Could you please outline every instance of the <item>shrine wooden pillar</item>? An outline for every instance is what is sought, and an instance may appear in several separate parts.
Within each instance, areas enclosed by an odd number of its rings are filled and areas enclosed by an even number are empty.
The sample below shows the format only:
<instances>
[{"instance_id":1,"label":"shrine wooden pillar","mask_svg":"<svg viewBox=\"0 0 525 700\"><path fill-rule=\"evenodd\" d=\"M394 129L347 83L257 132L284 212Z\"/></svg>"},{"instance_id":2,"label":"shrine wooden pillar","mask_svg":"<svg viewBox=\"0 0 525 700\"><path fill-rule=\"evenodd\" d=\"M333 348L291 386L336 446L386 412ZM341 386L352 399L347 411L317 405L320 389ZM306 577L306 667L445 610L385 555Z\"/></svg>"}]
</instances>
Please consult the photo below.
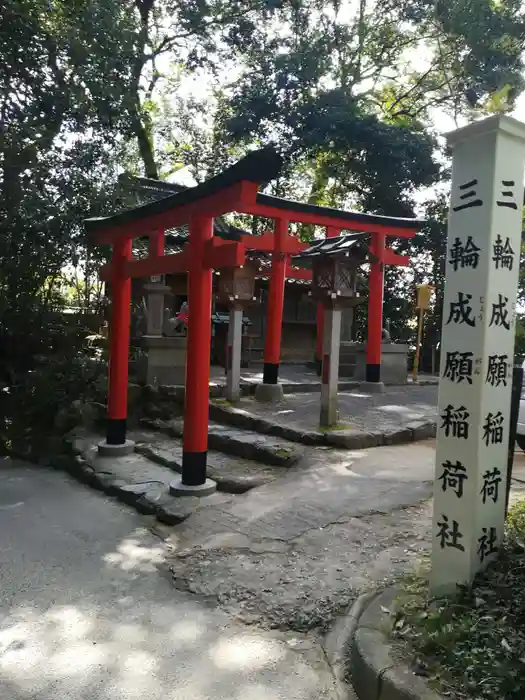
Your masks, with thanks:
<instances>
[{"instance_id":1,"label":"shrine wooden pillar","mask_svg":"<svg viewBox=\"0 0 525 700\"><path fill-rule=\"evenodd\" d=\"M212 493L216 488L216 484L206 478L207 463L209 403L212 283L212 268L205 263L205 244L213 238L213 217L202 216L190 218L189 235L189 246L191 250L191 259L188 272L188 320L183 449L182 472L180 481L173 482L170 486L171 494Z\"/></svg>"},{"instance_id":2,"label":"shrine wooden pillar","mask_svg":"<svg viewBox=\"0 0 525 700\"><path fill-rule=\"evenodd\" d=\"M384 256L386 237L385 233L374 233L370 246L370 251L376 259L370 264L368 312L368 325L366 355L366 382L370 383L371 387L380 391L383 387L381 380L381 359L383 298L384 284Z\"/></svg>"},{"instance_id":3,"label":"shrine wooden pillar","mask_svg":"<svg viewBox=\"0 0 525 700\"><path fill-rule=\"evenodd\" d=\"M132 239L120 239L114 243L113 248L111 266L111 291L112 295L109 358L108 397L108 406L106 440L98 445L99 452L103 455L119 455L132 452L134 447L133 443L127 440L128 375L131 299L131 279L124 268L132 256Z\"/></svg>"},{"instance_id":4,"label":"shrine wooden pillar","mask_svg":"<svg viewBox=\"0 0 525 700\"><path fill-rule=\"evenodd\" d=\"M263 382L256 387L256 399L263 401L273 401L282 399L283 395L282 388L278 381L279 375L284 297L287 264L286 243L289 223L287 219L276 219L274 234L274 248L272 256L271 276L268 301L264 358Z\"/></svg>"}]
</instances>

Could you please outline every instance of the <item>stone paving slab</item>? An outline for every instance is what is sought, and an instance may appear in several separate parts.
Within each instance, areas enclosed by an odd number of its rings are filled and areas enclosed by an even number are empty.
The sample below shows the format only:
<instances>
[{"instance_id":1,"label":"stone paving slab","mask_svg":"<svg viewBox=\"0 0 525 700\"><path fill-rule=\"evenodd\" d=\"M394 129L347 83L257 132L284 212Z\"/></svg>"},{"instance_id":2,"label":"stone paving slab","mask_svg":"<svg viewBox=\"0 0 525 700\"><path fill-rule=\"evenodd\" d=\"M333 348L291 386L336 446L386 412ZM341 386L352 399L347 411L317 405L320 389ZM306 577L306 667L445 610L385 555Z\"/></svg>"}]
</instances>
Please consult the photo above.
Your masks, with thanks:
<instances>
[{"instance_id":1,"label":"stone paving slab","mask_svg":"<svg viewBox=\"0 0 525 700\"><path fill-rule=\"evenodd\" d=\"M303 451L298 445L284 439L274 437L270 435L263 435L251 430L209 422L208 443L211 449L235 456L260 462L274 466L289 467L297 463L303 455ZM183 436L184 425L182 420L146 419L141 420L143 425L171 436L179 438Z\"/></svg>"},{"instance_id":2,"label":"stone paving slab","mask_svg":"<svg viewBox=\"0 0 525 700\"><path fill-rule=\"evenodd\" d=\"M208 450L208 476L216 482L219 490L231 493L243 493L255 487L261 486L283 475L283 468L268 466L250 460L223 454L213 450ZM182 442L176 438L164 439L156 437L155 441L137 446L135 450L152 461L165 466L180 474L182 470Z\"/></svg>"},{"instance_id":3,"label":"stone paving slab","mask_svg":"<svg viewBox=\"0 0 525 700\"><path fill-rule=\"evenodd\" d=\"M400 444L416 440L426 439L435 435L437 415L437 386L388 387L382 394L372 394L359 390L339 393L340 423L335 429L325 430L319 429L319 393L287 395L281 403L267 405L248 398L233 406L220 400L212 400L210 408L210 418L263 433L276 435L308 445L325 444L356 449L385 445Z\"/></svg>"}]
</instances>

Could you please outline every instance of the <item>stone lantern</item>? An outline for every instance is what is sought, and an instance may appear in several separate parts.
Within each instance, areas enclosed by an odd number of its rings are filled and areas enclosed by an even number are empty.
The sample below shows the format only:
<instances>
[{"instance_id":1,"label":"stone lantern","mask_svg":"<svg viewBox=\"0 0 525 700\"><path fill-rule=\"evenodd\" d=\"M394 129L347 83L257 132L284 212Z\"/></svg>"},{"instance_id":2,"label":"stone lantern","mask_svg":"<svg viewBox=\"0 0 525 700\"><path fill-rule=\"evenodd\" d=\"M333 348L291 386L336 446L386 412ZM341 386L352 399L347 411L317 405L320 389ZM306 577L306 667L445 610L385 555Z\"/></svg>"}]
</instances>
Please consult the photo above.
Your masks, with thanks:
<instances>
[{"instance_id":1,"label":"stone lantern","mask_svg":"<svg viewBox=\"0 0 525 700\"><path fill-rule=\"evenodd\" d=\"M331 238L313 246L294 257L294 262L312 267L312 297L323 304L327 308L338 308L353 307L365 301L356 290L358 271L359 266L369 261L370 257L367 246L361 238L366 234L351 234L337 238Z\"/></svg>"},{"instance_id":2,"label":"stone lantern","mask_svg":"<svg viewBox=\"0 0 525 700\"><path fill-rule=\"evenodd\" d=\"M293 257L294 264L312 269L312 297L325 306L322 369L320 425L324 427L334 427L338 422L337 400L342 309L354 307L367 300L356 291L359 266L376 259L370 253L365 239L367 234L355 233L333 238L327 238Z\"/></svg>"},{"instance_id":3,"label":"stone lantern","mask_svg":"<svg viewBox=\"0 0 525 700\"><path fill-rule=\"evenodd\" d=\"M257 272L257 268L252 262L248 262L240 267L228 268L222 270L219 276L218 289L218 297L221 302L231 307L237 306L241 309L253 303L255 299L255 277Z\"/></svg>"},{"instance_id":4,"label":"stone lantern","mask_svg":"<svg viewBox=\"0 0 525 700\"><path fill-rule=\"evenodd\" d=\"M228 336L226 352L226 374L227 378L226 391L226 398L232 402L240 401L240 377L242 356L243 310L255 301L255 279L258 269L256 265L249 261L245 265L239 267L223 269L220 274L218 284L218 297L221 302L229 306L230 311L229 316Z\"/></svg>"}]
</instances>

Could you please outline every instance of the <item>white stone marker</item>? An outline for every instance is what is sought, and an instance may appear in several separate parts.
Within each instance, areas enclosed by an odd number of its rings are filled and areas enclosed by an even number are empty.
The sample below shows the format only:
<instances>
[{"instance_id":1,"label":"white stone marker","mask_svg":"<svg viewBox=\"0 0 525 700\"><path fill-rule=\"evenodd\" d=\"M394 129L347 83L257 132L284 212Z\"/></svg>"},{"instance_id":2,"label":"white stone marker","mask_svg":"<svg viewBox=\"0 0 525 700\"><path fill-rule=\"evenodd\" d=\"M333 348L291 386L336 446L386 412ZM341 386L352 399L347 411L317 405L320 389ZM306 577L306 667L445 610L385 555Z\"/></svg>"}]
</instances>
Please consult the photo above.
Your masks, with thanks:
<instances>
[{"instance_id":1,"label":"white stone marker","mask_svg":"<svg viewBox=\"0 0 525 700\"><path fill-rule=\"evenodd\" d=\"M323 334L323 354L321 384L321 396L320 423L321 427L333 427L337 425L338 419L338 388L339 364L342 311L338 308L325 308Z\"/></svg>"},{"instance_id":2,"label":"white stone marker","mask_svg":"<svg viewBox=\"0 0 525 700\"><path fill-rule=\"evenodd\" d=\"M229 321L226 364L227 368L227 375L226 398L232 402L236 402L240 400L240 381L241 367L242 345L242 330L243 312L242 308L231 307L229 315Z\"/></svg>"},{"instance_id":3,"label":"white stone marker","mask_svg":"<svg viewBox=\"0 0 525 700\"><path fill-rule=\"evenodd\" d=\"M477 572L485 568L497 553L503 534L517 290L519 272L525 152L525 124L499 114L448 134L448 140L453 149L452 190L449 216L441 352L434 503L431 593L437 595L456 591L456 584L469 584Z\"/></svg>"}]
</instances>

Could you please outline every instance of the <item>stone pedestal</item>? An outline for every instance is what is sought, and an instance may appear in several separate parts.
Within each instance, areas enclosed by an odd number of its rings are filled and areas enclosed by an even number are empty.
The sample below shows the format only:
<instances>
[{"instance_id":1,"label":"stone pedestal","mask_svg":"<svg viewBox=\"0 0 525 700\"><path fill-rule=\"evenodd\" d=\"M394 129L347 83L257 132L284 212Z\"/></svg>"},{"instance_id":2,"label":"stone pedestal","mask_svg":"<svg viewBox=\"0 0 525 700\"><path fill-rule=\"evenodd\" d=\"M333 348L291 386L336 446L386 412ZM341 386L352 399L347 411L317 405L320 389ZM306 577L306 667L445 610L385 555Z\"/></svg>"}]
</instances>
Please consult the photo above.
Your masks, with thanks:
<instances>
[{"instance_id":1,"label":"stone pedestal","mask_svg":"<svg viewBox=\"0 0 525 700\"><path fill-rule=\"evenodd\" d=\"M261 383L256 386L255 397L256 400L264 403L270 403L282 401L284 398L284 392L281 384L269 384Z\"/></svg>"},{"instance_id":2,"label":"stone pedestal","mask_svg":"<svg viewBox=\"0 0 525 700\"><path fill-rule=\"evenodd\" d=\"M149 384L157 383L167 385L185 385L186 357L187 338L183 336L177 337L156 337L142 336L141 345L145 352L140 358L138 364L138 374L140 383Z\"/></svg>"},{"instance_id":3,"label":"stone pedestal","mask_svg":"<svg viewBox=\"0 0 525 700\"><path fill-rule=\"evenodd\" d=\"M383 343L381 349L381 362L380 379L383 384L406 384L408 372L407 364L408 352L408 345L403 344ZM341 342L340 351L340 361L339 376L344 377L350 377L358 381L366 381L366 344L357 343Z\"/></svg>"}]
</instances>

